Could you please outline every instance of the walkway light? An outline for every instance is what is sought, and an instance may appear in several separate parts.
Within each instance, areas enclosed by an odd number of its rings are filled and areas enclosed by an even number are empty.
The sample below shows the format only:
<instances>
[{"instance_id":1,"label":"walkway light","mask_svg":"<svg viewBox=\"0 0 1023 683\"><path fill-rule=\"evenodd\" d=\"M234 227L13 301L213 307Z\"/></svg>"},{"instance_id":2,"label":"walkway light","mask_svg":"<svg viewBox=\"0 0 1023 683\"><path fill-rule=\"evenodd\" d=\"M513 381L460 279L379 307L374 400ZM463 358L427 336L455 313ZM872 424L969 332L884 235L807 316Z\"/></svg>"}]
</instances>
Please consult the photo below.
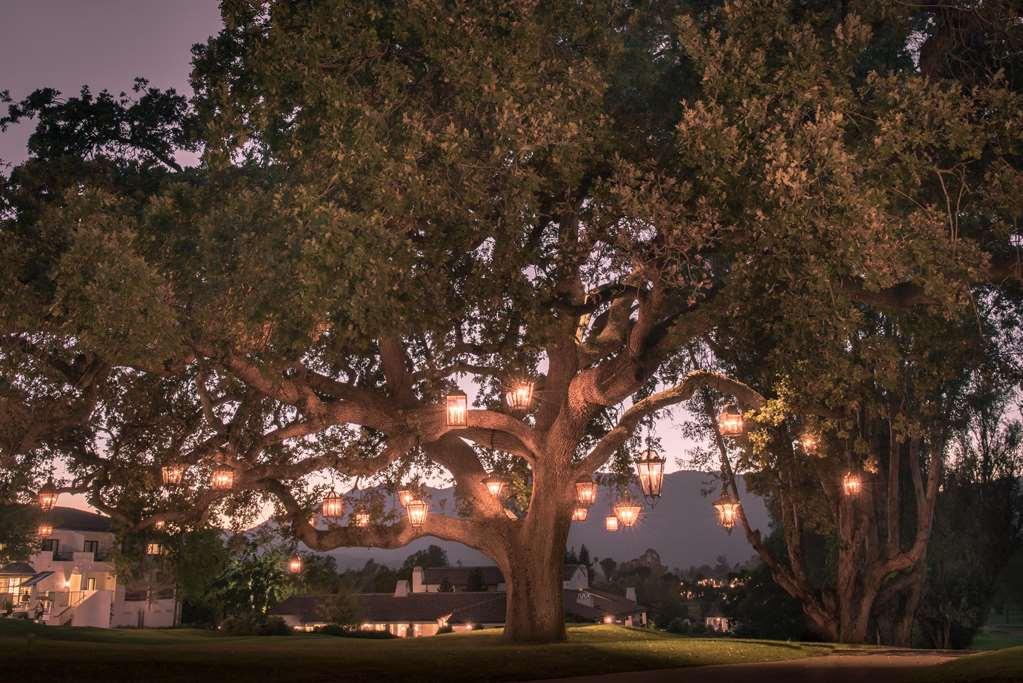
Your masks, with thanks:
<instances>
[{"instance_id":1,"label":"walkway light","mask_svg":"<svg viewBox=\"0 0 1023 683\"><path fill-rule=\"evenodd\" d=\"M575 482L576 496L576 503L582 506L589 506L594 504L597 498L597 485L590 475L584 475Z\"/></svg>"},{"instance_id":2,"label":"walkway light","mask_svg":"<svg viewBox=\"0 0 1023 683\"><path fill-rule=\"evenodd\" d=\"M633 528L638 521L641 510L641 506L634 502L626 490L623 496L614 506L614 513L620 524L626 528Z\"/></svg>"},{"instance_id":3,"label":"walkway light","mask_svg":"<svg viewBox=\"0 0 1023 683\"><path fill-rule=\"evenodd\" d=\"M411 489L402 489L398 491L398 498L399 502L402 506L407 508L412 501L416 499L415 491Z\"/></svg>"},{"instance_id":4,"label":"walkway light","mask_svg":"<svg viewBox=\"0 0 1023 683\"><path fill-rule=\"evenodd\" d=\"M726 490L713 504L719 523L730 533L734 527L737 520L741 507L741 503L728 492Z\"/></svg>"},{"instance_id":5,"label":"walkway light","mask_svg":"<svg viewBox=\"0 0 1023 683\"><path fill-rule=\"evenodd\" d=\"M331 520L336 520L342 517L344 510L344 499L332 488L324 498L322 502L321 515L324 519Z\"/></svg>"},{"instance_id":6,"label":"walkway light","mask_svg":"<svg viewBox=\"0 0 1023 683\"><path fill-rule=\"evenodd\" d=\"M449 427L463 427L467 426L467 413L468 409L467 400L467 395L461 389L446 395L446 425Z\"/></svg>"},{"instance_id":7,"label":"walkway light","mask_svg":"<svg viewBox=\"0 0 1023 683\"><path fill-rule=\"evenodd\" d=\"M505 397L507 406L514 411L523 412L527 412L530 408L533 400L534 384L532 380L519 379L512 382L506 391Z\"/></svg>"},{"instance_id":8,"label":"walkway light","mask_svg":"<svg viewBox=\"0 0 1023 683\"><path fill-rule=\"evenodd\" d=\"M419 528L423 526L428 513L428 504L422 500L417 498L409 502L406 507L410 525L415 528Z\"/></svg>"},{"instance_id":9,"label":"walkway light","mask_svg":"<svg viewBox=\"0 0 1023 683\"><path fill-rule=\"evenodd\" d=\"M654 501L661 496L666 458L660 456L653 448L647 448L636 461L637 473L643 494L647 499Z\"/></svg>"},{"instance_id":10,"label":"walkway light","mask_svg":"<svg viewBox=\"0 0 1023 683\"><path fill-rule=\"evenodd\" d=\"M500 497L502 494L506 486L506 481L501 477L491 473L490 475L483 479L483 483L491 495L495 497Z\"/></svg>"},{"instance_id":11,"label":"walkway light","mask_svg":"<svg viewBox=\"0 0 1023 683\"><path fill-rule=\"evenodd\" d=\"M606 531L610 532L614 532L618 531L619 527L619 521L617 516L613 514L610 514L605 517L605 527Z\"/></svg>"},{"instance_id":12,"label":"walkway light","mask_svg":"<svg viewBox=\"0 0 1023 683\"><path fill-rule=\"evenodd\" d=\"M39 491L37 495L39 507L45 512L53 509L57 501L59 494L52 480L48 479L47 481Z\"/></svg>"},{"instance_id":13,"label":"walkway light","mask_svg":"<svg viewBox=\"0 0 1023 683\"><path fill-rule=\"evenodd\" d=\"M300 574L303 569L303 559L297 552L289 558L288 565L288 571L292 574Z\"/></svg>"},{"instance_id":14,"label":"walkway light","mask_svg":"<svg viewBox=\"0 0 1023 683\"><path fill-rule=\"evenodd\" d=\"M737 437L742 435L745 430L744 420L741 412L737 410L734 406L729 406L718 415L718 427L721 435L727 437Z\"/></svg>"},{"instance_id":15,"label":"walkway light","mask_svg":"<svg viewBox=\"0 0 1023 683\"><path fill-rule=\"evenodd\" d=\"M184 473L186 469L186 465L179 463L169 463L161 467L161 475L163 485L168 487L181 485Z\"/></svg>"},{"instance_id":16,"label":"walkway light","mask_svg":"<svg viewBox=\"0 0 1023 683\"><path fill-rule=\"evenodd\" d=\"M226 465L220 465L213 469L211 480L212 489L223 491L233 489L235 480L235 473L234 469Z\"/></svg>"},{"instance_id":17,"label":"walkway light","mask_svg":"<svg viewBox=\"0 0 1023 683\"><path fill-rule=\"evenodd\" d=\"M862 481L858 473L850 471L843 476L842 483L843 492L847 496L857 496L862 490Z\"/></svg>"},{"instance_id":18,"label":"walkway light","mask_svg":"<svg viewBox=\"0 0 1023 683\"><path fill-rule=\"evenodd\" d=\"M588 508L584 506L580 506L573 509L572 517L572 521L582 522L587 520L588 516Z\"/></svg>"},{"instance_id":19,"label":"walkway light","mask_svg":"<svg viewBox=\"0 0 1023 683\"><path fill-rule=\"evenodd\" d=\"M50 536L53 532L54 528L52 524L48 522L43 522L38 525L37 530L37 536L42 537Z\"/></svg>"}]
</instances>

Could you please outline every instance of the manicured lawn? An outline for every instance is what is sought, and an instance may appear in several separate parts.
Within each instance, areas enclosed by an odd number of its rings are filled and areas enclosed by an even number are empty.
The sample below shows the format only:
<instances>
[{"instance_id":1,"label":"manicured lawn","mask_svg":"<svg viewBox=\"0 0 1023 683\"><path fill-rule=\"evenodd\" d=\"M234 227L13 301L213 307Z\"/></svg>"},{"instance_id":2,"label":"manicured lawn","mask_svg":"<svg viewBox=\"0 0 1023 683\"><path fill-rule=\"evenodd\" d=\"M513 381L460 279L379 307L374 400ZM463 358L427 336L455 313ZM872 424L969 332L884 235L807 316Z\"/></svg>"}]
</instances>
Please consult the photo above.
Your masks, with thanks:
<instances>
[{"instance_id":1,"label":"manicured lawn","mask_svg":"<svg viewBox=\"0 0 1023 683\"><path fill-rule=\"evenodd\" d=\"M1015 625L1010 626L1002 625L984 627L970 645L971 649L984 650L994 650L1023 645L1023 626Z\"/></svg>"},{"instance_id":2,"label":"manicured lawn","mask_svg":"<svg viewBox=\"0 0 1023 683\"><path fill-rule=\"evenodd\" d=\"M397 681L502 681L725 663L772 661L829 653L833 646L764 641L688 638L611 626L572 627L568 643L545 646L511 646L500 643L498 631L482 631L411 640L366 640L314 635L297 635L282 637L230 637L196 630L144 631L50 628L0 621L0 650L3 654L3 681L252 681L256 682L352 680Z\"/></svg>"},{"instance_id":3,"label":"manicured lawn","mask_svg":"<svg viewBox=\"0 0 1023 683\"><path fill-rule=\"evenodd\" d=\"M966 656L950 662L918 672L918 677L913 679L921 683L995 682L1023 681L1023 647L1014 647L992 652L987 652Z\"/></svg>"}]
</instances>

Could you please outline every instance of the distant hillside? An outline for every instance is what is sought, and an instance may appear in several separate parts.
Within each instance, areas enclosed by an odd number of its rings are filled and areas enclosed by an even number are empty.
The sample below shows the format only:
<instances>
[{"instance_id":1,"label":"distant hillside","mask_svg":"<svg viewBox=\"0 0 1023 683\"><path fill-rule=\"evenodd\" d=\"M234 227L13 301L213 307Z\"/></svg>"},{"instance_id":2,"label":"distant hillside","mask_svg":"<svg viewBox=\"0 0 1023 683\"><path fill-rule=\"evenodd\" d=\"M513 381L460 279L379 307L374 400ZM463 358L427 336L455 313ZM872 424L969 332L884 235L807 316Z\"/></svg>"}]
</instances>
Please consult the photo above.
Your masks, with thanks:
<instances>
[{"instance_id":1,"label":"distant hillside","mask_svg":"<svg viewBox=\"0 0 1023 683\"><path fill-rule=\"evenodd\" d=\"M612 557L620 561L635 558L648 548L656 548L666 566L682 568L694 565L713 564L719 556L725 556L730 563L743 562L754 554L740 530L729 535L717 524L711 505L717 494L716 483L712 475L700 472L680 471L665 475L664 492L656 508L645 507L644 514L636 528L611 534L603 529L603 518L608 512L607 489L601 489L598 500L586 522L573 523L568 545L578 548L585 543L592 557ZM323 553L334 556L341 568L360 567L370 560L393 566L400 565L409 554L435 544L445 549L452 564L494 564L477 551L460 544L431 538L421 538L405 547L397 549L343 548ZM743 495L744 508L753 525L767 532L768 515L762 500L748 492ZM432 508L452 510L454 506L452 489L431 490ZM712 495L701 495L704 489L713 489Z\"/></svg>"}]
</instances>

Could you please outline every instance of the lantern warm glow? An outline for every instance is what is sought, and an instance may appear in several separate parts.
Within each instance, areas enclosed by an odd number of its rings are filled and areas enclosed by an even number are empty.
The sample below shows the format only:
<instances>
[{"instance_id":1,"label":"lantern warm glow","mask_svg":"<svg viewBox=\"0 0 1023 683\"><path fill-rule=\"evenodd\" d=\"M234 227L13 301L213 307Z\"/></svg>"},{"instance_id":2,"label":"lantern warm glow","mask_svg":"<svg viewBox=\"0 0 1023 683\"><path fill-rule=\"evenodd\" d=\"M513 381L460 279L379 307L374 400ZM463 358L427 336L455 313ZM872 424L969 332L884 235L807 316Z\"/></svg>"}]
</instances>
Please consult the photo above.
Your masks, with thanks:
<instances>
[{"instance_id":1,"label":"lantern warm glow","mask_svg":"<svg viewBox=\"0 0 1023 683\"><path fill-rule=\"evenodd\" d=\"M504 491L506 484L504 479L496 475L491 474L484 479L483 483L491 495L495 497L500 497Z\"/></svg>"},{"instance_id":2,"label":"lantern warm glow","mask_svg":"<svg viewBox=\"0 0 1023 683\"><path fill-rule=\"evenodd\" d=\"M53 528L52 524L45 522L39 524L37 528L37 536L42 537L50 536L53 532Z\"/></svg>"},{"instance_id":3,"label":"lantern warm glow","mask_svg":"<svg viewBox=\"0 0 1023 683\"><path fill-rule=\"evenodd\" d=\"M505 397L508 407L515 411L524 412L528 411L532 404L534 388L534 382L527 380L515 380L506 391Z\"/></svg>"},{"instance_id":4,"label":"lantern warm glow","mask_svg":"<svg viewBox=\"0 0 1023 683\"><path fill-rule=\"evenodd\" d=\"M232 467L224 465L220 465L213 470L211 481L212 488L216 490L229 490L233 488L235 479L235 473Z\"/></svg>"},{"instance_id":5,"label":"lantern warm glow","mask_svg":"<svg viewBox=\"0 0 1023 683\"><path fill-rule=\"evenodd\" d=\"M597 498L597 485L589 475L585 475L577 480L575 484L576 494L576 503L581 506L589 506L594 504Z\"/></svg>"},{"instance_id":6,"label":"lantern warm glow","mask_svg":"<svg viewBox=\"0 0 1023 683\"><path fill-rule=\"evenodd\" d=\"M456 391L446 396L446 425L450 427L462 427L467 426L467 414L468 410L467 399L467 395L461 391Z\"/></svg>"},{"instance_id":7,"label":"lantern warm glow","mask_svg":"<svg viewBox=\"0 0 1023 683\"><path fill-rule=\"evenodd\" d=\"M406 507L409 521L411 526L417 528L422 527L428 514L428 507L427 503L419 499L413 499Z\"/></svg>"},{"instance_id":8,"label":"lantern warm glow","mask_svg":"<svg viewBox=\"0 0 1023 683\"><path fill-rule=\"evenodd\" d=\"M605 527L606 531L610 532L614 532L618 531L619 527L619 520L617 516L613 514L605 516Z\"/></svg>"},{"instance_id":9,"label":"lantern warm glow","mask_svg":"<svg viewBox=\"0 0 1023 683\"><path fill-rule=\"evenodd\" d=\"M399 502L402 506L407 508L412 501L416 499L415 492L410 489L403 489L398 491L398 498Z\"/></svg>"},{"instance_id":10,"label":"lantern warm glow","mask_svg":"<svg viewBox=\"0 0 1023 683\"><path fill-rule=\"evenodd\" d=\"M652 449L646 449L636 461L637 473L644 496L651 500L656 500L661 494L663 483L665 459Z\"/></svg>"},{"instance_id":11,"label":"lantern warm glow","mask_svg":"<svg viewBox=\"0 0 1023 683\"><path fill-rule=\"evenodd\" d=\"M621 526L628 528L634 527L638 521L641 510L641 506L634 502L627 493L614 505L614 513Z\"/></svg>"},{"instance_id":12,"label":"lantern warm glow","mask_svg":"<svg viewBox=\"0 0 1023 683\"><path fill-rule=\"evenodd\" d=\"M718 426L720 434L727 437L736 437L741 436L745 430L743 415L738 410L733 407L727 407L718 417Z\"/></svg>"},{"instance_id":13,"label":"lantern warm glow","mask_svg":"<svg viewBox=\"0 0 1023 683\"><path fill-rule=\"evenodd\" d=\"M615 622L615 617L612 615L605 615L603 618L603 623L606 624L614 624Z\"/></svg>"},{"instance_id":14,"label":"lantern warm glow","mask_svg":"<svg viewBox=\"0 0 1023 683\"><path fill-rule=\"evenodd\" d=\"M288 571L293 574L298 574L302 572L303 568L303 560L301 556L296 553L289 558L288 565Z\"/></svg>"},{"instance_id":15,"label":"lantern warm glow","mask_svg":"<svg viewBox=\"0 0 1023 683\"><path fill-rule=\"evenodd\" d=\"M730 493L725 492L714 502L713 506L716 512L719 522L724 528L730 532L734 527L739 515L741 506L740 502L733 497Z\"/></svg>"},{"instance_id":16,"label":"lantern warm glow","mask_svg":"<svg viewBox=\"0 0 1023 683\"><path fill-rule=\"evenodd\" d=\"M161 467L162 482L164 486L177 486L182 483L184 474L186 469L185 465L177 463L171 463Z\"/></svg>"},{"instance_id":17,"label":"lantern warm glow","mask_svg":"<svg viewBox=\"0 0 1023 683\"><path fill-rule=\"evenodd\" d=\"M586 521L588 517L588 508L582 506L574 508L572 515L572 521Z\"/></svg>"},{"instance_id":18,"label":"lantern warm glow","mask_svg":"<svg viewBox=\"0 0 1023 683\"><path fill-rule=\"evenodd\" d=\"M843 493L847 496L857 496L862 490L862 481L859 475L854 472L847 472L844 476L842 480Z\"/></svg>"},{"instance_id":19,"label":"lantern warm glow","mask_svg":"<svg viewBox=\"0 0 1023 683\"><path fill-rule=\"evenodd\" d=\"M355 526L361 528L369 526L371 519L370 513L363 509L358 509L353 514L353 521Z\"/></svg>"},{"instance_id":20,"label":"lantern warm glow","mask_svg":"<svg viewBox=\"0 0 1023 683\"><path fill-rule=\"evenodd\" d=\"M819 445L819 439L815 433L807 431L800 435L798 442L803 451L808 454L814 454L817 452Z\"/></svg>"},{"instance_id":21,"label":"lantern warm glow","mask_svg":"<svg viewBox=\"0 0 1023 683\"><path fill-rule=\"evenodd\" d=\"M39 507L44 511L49 511L53 509L58 499L59 494L51 479L47 481L39 491L37 496Z\"/></svg>"},{"instance_id":22,"label":"lantern warm glow","mask_svg":"<svg viewBox=\"0 0 1023 683\"><path fill-rule=\"evenodd\" d=\"M166 527L166 521L162 520L158 520L154 522L154 529L161 531L165 529Z\"/></svg>"},{"instance_id":23,"label":"lantern warm glow","mask_svg":"<svg viewBox=\"0 0 1023 683\"><path fill-rule=\"evenodd\" d=\"M146 555L153 556L158 556L163 554L163 549L161 544L156 542L149 542L146 547Z\"/></svg>"},{"instance_id":24,"label":"lantern warm glow","mask_svg":"<svg viewBox=\"0 0 1023 683\"><path fill-rule=\"evenodd\" d=\"M344 499L332 488L325 497L322 502L321 516L325 519L332 520L340 519L344 511Z\"/></svg>"}]
</instances>

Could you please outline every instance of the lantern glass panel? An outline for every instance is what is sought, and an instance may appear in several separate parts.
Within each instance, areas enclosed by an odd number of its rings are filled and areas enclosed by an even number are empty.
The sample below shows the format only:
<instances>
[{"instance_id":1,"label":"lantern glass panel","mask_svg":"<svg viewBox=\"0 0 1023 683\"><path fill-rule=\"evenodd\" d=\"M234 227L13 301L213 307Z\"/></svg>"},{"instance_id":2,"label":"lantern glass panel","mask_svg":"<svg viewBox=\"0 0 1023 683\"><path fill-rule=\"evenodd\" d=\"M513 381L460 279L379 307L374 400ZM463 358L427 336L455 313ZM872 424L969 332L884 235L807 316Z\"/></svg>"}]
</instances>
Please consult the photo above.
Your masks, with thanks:
<instances>
[{"instance_id":1,"label":"lantern glass panel","mask_svg":"<svg viewBox=\"0 0 1023 683\"><path fill-rule=\"evenodd\" d=\"M59 495L52 481L48 480L46 484L40 489L37 496L39 507L44 511L49 511L54 508L58 499Z\"/></svg>"},{"instance_id":2,"label":"lantern glass panel","mask_svg":"<svg viewBox=\"0 0 1023 683\"><path fill-rule=\"evenodd\" d=\"M641 511L641 507L630 499L626 497L621 500L615 505L614 510L615 515L622 527L629 528L634 527L638 520Z\"/></svg>"},{"instance_id":3,"label":"lantern glass panel","mask_svg":"<svg viewBox=\"0 0 1023 683\"><path fill-rule=\"evenodd\" d=\"M229 490L234 487L235 473L231 467L225 466L219 466L213 470L212 479L212 487L216 490Z\"/></svg>"},{"instance_id":4,"label":"lantern glass panel","mask_svg":"<svg viewBox=\"0 0 1023 683\"><path fill-rule=\"evenodd\" d=\"M862 490L862 480L858 474L854 472L847 472L844 476L842 481L843 491L846 496L856 496L860 494Z\"/></svg>"},{"instance_id":5,"label":"lantern glass panel","mask_svg":"<svg viewBox=\"0 0 1023 683\"><path fill-rule=\"evenodd\" d=\"M524 412L529 410L533 401L534 382L527 380L518 380L513 382L506 392L506 402L509 408L516 411Z\"/></svg>"},{"instance_id":6,"label":"lantern glass panel","mask_svg":"<svg viewBox=\"0 0 1023 683\"><path fill-rule=\"evenodd\" d=\"M661 495L663 483L665 459L652 449L648 449L638 458L636 463L637 473L644 496L651 499L656 499Z\"/></svg>"},{"instance_id":7,"label":"lantern glass panel","mask_svg":"<svg viewBox=\"0 0 1023 683\"><path fill-rule=\"evenodd\" d=\"M185 467L183 464L172 463L161 467L161 471L162 483L166 486L176 486L182 484Z\"/></svg>"},{"instance_id":8,"label":"lantern glass panel","mask_svg":"<svg viewBox=\"0 0 1023 683\"><path fill-rule=\"evenodd\" d=\"M745 432L744 420L742 414L734 408L729 407L722 412L718 418L718 425L721 436L732 437L740 436Z\"/></svg>"},{"instance_id":9,"label":"lantern glass panel","mask_svg":"<svg viewBox=\"0 0 1023 683\"><path fill-rule=\"evenodd\" d=\"M576 493L576 503L582 506L590 506L594 504L597 498L597 484L588 476L580 479L575 483Z\"/></svg>"},{"instance_id":10,"label":"lantern glass panel","mask_svg":"<svg viewBox=\"0 0 1023 683\"><path fill-rule=\"evenodd\" d=\"M819 439L813 432L807 431L799 436L799 444L803 451L808 454L815 454L819 447Z\"/></svg>"},{"instance_id":11,"label":"lantern glass panel","mask_svg":"<svg viewBox=\"0 0 1023 683\"><path fill-rule=\"evenodd\" d=\"M337 492L332 489L325 497L322 502L321 516L326 519L336 520L342 517L344 510L344 500Z\"/></svg>"},{"instance_id":12,"label":"lantern glass panel","mask_svg":"<svg viewBox=\"0 0 1023 683\"><path fill-rule=\"evenodd\" d=\"M410 525L417 528L423 526L428 512L428 505L423 501L419 499L414 499L407 505L407 512Z\"/></svg>"},{"instance_id":13,"label":"lantern glass panel","mask_svg":"<svg viewBox=\"0 0 1023 683\"><path fill-rule=\"evenodd\" d=\"M297 554L293 554L289 559L288 564L288 569L290 573L294 574L298 574L302 572L303 568L303 560L301 556Z\"/></svg>"},{"instance_id":14,"label":"lantern glass panel","mask_svg":"<svg viewBox=\"0 0 1023 683\"><path fill-rule=\"evenodd\" d=\"M605 516L605 529L609 532L614 532L618 531L619 527L619 520L617 516L613 514Z\"/></svg>"},{"instance_id":15,"label":"lantern glass panel","mask_svg":"<svg viewBox=\"0 0 1023 683\"><path fill-rule=\"evenodd\" d=\"M149 542L146 547L146 554L150 556L157 556L162 554L163 550L161 544L156 542Z\"/></svg>"},{"instance_id":16,"label":"lantern glass panel","mask_svg":"<svg viewBox=\"0 0 1023 683\"><path fill-rule=\"evenodd\" d=\"M48 523L44 522L37 527L37 535L40 537L45 537L51 535L53 532L53 525Z\"/></svg>"},{"instance_id":17,"label":"lantern glass panel","mask_svg":"<svg viewBox=\"0 0 1023 683\"><path fill-rule=\"evenodd\" d=\"M468 409L467 400L467 395L463 392L457 392L446 396L446 425L450 427L462 427L467 426L467 413Z\"/></svg>"},{"instance_id":18,"label":"lantern glass panel","mask_svg":"<svg viewBox=\"0 0 1023 683\"><path fill-rule=\"evenodd\" d=\"M738 518L739 512L741 506L739 502L729 494L725 493L716 501L713 506L715 510L720 524L726 529L730 531L733 529Z\"/></svg>"},{"instance_id":19,"label":"lantern glass panel","mask_svg":"<svg viewBox=\"0 0 1023 683\"><path fill-rule=\"evenodd\" d=\"M412 501L416 499L415 492L410 489L403 489L398 491L398 498L399 502L402 506L407 508Z\"/></svg>"},{"instance_id":20,"label":"lantern glass panel","mask_svg":"<svg viewBox=\"0 0 1023 683\"><path fill-rule=\"evenodd\" d=\"M580 506L573 509L572 520L575 521L585 521L588 517L588 508L584 506Z\"/></svg>"}]
</instances>

